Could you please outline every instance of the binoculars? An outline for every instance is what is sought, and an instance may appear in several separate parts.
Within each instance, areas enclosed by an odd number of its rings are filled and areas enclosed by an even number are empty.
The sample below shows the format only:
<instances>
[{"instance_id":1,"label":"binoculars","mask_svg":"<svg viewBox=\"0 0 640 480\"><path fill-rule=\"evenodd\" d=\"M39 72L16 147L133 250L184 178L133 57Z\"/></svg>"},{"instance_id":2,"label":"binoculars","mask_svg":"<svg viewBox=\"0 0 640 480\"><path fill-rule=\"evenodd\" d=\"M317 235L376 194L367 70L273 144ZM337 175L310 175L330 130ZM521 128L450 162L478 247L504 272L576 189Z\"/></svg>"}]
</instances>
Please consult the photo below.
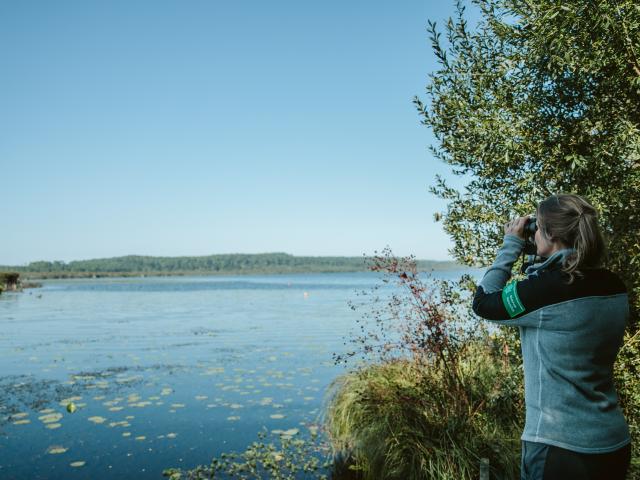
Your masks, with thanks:
<instances>
[{"instance_id":1,"label":"binoculars","mask_svg":"<svg viewBox=\"0 0 640 480\"><path fill-rule=\"evenodd\" d=\"M534 264L537 256L537 247L535 243L535 233L538 229L535 215L526 220L523 231L523 234L525 238L525 244L522 251L523 257L523 263L521 267L521 273L525 273L527 267ZM526 260L524 260L524 255L528 256Z\"/></svg>"},{"instance_id":2,"label":"binoculars","mask_svg":"<svg viewBox=\"0 0 640 480\"><path fill-rule=\"evenodd\" d=\"M531 216L526 220L523 233L525 238L525 243L523 253L529 255L536 255L537 251L537 247L535 243L535 234L537 230L536 216Z\"/></svg>"}]
</instances>

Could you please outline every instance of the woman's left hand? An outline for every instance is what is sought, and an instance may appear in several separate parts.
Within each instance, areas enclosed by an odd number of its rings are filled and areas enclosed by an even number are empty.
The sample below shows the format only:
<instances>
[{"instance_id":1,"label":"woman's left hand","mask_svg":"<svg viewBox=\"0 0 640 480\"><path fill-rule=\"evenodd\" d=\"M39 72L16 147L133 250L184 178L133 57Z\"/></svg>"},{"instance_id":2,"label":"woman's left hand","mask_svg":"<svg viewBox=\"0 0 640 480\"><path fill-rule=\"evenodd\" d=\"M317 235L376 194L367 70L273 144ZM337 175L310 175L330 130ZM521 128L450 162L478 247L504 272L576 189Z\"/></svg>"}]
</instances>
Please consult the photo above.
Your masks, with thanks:
<instances>
[{"instance_id":1,"label":"woman's left hand","mask_svg":"<svg viewBox=\"0 0 640 480\"><path fill-rule=\"evenodd\" d=\"M518 217L511 220L504 225L504 231L505 235L509 234L517 236L522 239L525 239L524 234L524 227L527 220L530 216L521 216L523 217Z\"/></svg>"}]
</instances>

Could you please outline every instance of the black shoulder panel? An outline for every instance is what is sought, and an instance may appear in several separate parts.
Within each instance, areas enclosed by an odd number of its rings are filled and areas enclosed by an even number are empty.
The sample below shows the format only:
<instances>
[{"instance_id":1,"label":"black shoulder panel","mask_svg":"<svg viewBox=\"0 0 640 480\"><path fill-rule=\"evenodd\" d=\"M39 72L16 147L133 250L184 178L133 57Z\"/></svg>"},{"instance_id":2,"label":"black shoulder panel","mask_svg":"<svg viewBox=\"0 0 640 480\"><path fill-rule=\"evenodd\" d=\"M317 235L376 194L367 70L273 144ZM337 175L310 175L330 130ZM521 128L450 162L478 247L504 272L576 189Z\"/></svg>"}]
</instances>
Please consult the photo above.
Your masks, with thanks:
<instances>
[{"instance_id":1,"label":"black shoulder panel","mask_svg":"<svg viewBox=\"0 0 640 480\"><path fill-rule=\"evenodd\" d=\"M481 286L477 288L473 302L473 311L482 318L493 320L505 320L522 316L545 306L583 297L596 296L606 296L627 292L624 284L616 274L606 269L585 269L583 279L575 276L572 284L567 284L568 275L559 268L541 271L515 284L515 290L511 287L510 296L518 295L515 304L520 307L516 309L511 308L512 315L510 315L503 297L503 290L486 294Z\"/></svg>"}]
</instances>

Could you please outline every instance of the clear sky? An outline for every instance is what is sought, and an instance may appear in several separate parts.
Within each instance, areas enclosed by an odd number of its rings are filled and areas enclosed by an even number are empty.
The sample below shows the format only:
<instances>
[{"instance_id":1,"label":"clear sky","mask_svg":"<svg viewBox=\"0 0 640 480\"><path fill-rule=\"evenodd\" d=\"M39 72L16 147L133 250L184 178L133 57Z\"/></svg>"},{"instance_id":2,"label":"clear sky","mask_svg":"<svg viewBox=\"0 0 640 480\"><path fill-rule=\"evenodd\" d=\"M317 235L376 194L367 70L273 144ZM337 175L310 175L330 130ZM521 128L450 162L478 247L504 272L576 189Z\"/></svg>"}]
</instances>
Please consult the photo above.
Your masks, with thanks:
<instances>
[{"instance_id":1,"label":"clear sky","mask_svg":"<svg viewBox=\"0 0 640 480\"><path fill-rule=\"evenodd\" d=\"M452 243L432 217L446 205L427 191L437 172L451 179L450 168L432 157L427 148L433 140L410 100L417 94L423 98L428 73L436 67L426 31L428 18L442 24L453 11L453 1L265 0L32 1L0 1L0 174L3 196L0 206L0 264L21 264L36 260L70 260L135 254L168 256L237 253L287 252L296 255L368 255L389 245L395 254L447 260Z\"/></svg>"}]
</instances>

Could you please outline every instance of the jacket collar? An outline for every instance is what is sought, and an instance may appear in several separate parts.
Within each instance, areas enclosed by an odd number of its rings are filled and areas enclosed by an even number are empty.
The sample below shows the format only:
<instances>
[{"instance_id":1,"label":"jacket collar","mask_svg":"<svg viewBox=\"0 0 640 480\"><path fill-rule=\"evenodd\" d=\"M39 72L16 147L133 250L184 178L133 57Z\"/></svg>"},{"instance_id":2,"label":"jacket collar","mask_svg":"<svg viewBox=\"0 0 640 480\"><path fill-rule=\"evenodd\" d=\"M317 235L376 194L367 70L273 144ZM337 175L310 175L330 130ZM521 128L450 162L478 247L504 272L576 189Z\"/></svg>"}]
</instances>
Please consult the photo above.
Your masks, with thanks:
<instances>
[{"instance_id":1,"label":"jacket collar","mask_svg":"<svg viewBox=\"0 0 640 480\"><path fill-rule=\"evenodd\" d=\"M528 275L535 273L541 270L548 269L561 266L572 253L577 251L573 248L568 248L566 249L562 249L555 252L543 262L534 264L526 268L525 273Z\"/></svg>"}]
</instances>

